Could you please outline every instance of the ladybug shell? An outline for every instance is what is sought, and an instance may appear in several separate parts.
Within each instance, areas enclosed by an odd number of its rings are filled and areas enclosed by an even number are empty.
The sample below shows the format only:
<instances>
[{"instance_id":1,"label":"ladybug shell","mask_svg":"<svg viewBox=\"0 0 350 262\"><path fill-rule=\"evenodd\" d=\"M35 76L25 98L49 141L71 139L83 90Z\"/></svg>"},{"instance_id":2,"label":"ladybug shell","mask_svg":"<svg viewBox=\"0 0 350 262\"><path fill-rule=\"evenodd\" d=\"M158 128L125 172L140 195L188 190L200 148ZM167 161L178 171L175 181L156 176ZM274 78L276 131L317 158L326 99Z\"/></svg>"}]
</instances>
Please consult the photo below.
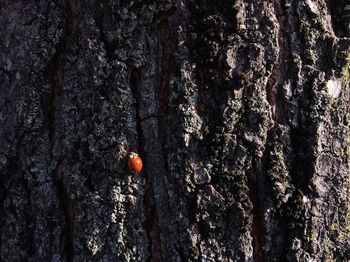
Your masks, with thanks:
<instances>
[{"instance_id":1,"label":"ladybug shell","mask_svg":"<svg viewBox=\"0 0 350 262\"><path fill-rule=\"evenodd\" d=\"M129 159L128 166L131 172L133 172L140 173L142 169L142 165L143 166L141 158L136 154L132 154Z\"/></svg>"}]
</instances>

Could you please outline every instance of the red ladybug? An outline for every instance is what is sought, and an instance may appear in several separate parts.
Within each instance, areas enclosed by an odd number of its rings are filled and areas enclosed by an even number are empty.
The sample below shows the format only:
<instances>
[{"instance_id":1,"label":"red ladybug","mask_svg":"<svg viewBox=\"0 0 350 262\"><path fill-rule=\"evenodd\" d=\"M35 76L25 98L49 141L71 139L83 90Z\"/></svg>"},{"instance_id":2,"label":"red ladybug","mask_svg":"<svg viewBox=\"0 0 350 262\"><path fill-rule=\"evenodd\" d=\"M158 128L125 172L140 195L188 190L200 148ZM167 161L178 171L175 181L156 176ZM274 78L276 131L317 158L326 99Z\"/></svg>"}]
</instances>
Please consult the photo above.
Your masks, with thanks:
<instances>
[{"instance_id":1,"label":"red ladybug","mask_svg":"<svg viewBox=\"0 0 350 262\"><path fill-rule=\"evenodd\" d=\"M131 172L133 172L140 173L142 169L143 164L141 159L137 153L131 152L129 158L128 166Z\"/></svg>"}]
</instances>

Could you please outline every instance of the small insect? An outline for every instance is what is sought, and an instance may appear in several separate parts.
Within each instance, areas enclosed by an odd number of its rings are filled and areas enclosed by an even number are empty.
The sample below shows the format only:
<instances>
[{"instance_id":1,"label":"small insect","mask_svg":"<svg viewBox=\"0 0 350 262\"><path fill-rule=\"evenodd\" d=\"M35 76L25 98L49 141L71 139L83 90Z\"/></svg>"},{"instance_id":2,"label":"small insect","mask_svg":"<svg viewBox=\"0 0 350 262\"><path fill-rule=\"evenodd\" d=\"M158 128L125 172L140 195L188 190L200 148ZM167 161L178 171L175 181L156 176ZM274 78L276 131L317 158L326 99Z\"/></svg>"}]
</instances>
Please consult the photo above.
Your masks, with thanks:
<instances>
[{"instance_id":1,"label":"small insect","mask_svg":"<svg viewBox=\"0 0 350 262\"><path fill-rule=\"evenodd\" d=\"M134 152L131 152L129 156L129 159L128 166L131 172L133 172L140 173L142 169L142 165L143 167L142 161L138 154Z\"/></svg>"}]
</instances>

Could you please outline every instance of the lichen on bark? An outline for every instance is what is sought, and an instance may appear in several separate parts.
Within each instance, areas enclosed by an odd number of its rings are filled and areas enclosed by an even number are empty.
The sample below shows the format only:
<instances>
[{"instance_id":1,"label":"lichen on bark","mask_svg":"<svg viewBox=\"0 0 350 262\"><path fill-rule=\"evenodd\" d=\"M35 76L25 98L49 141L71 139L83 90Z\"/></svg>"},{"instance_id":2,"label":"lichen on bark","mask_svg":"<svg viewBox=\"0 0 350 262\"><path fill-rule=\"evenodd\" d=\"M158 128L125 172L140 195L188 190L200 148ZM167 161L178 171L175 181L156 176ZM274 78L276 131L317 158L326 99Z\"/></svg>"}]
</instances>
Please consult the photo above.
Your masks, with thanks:
<instances>
[{"instance_id":1,"label":"lichen on bark","mask_svg":"<svg viewBox=\"0 0 350 262\"><path fill-rule=\"evenodd\" d=\"M282 261L346 261L350 259L349 100L349 4L343 0L338 3L322 0L227 1L217 2L203 0L161 1L4 1L0 1L0 209L0 260L103 261ZM145 162L140 175L131 174L127 167L128 154L137 151Z\"/></svg>"}]
</instances>

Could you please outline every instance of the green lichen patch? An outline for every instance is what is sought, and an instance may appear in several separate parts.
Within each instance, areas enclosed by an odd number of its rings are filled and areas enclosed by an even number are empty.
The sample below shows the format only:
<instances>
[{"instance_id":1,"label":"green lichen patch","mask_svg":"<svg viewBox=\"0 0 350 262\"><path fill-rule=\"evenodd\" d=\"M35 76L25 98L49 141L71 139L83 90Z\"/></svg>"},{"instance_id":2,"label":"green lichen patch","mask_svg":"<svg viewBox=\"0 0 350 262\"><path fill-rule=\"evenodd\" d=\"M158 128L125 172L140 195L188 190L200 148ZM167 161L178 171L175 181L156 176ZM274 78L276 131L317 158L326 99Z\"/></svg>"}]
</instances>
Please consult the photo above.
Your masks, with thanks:
<instances>
[{"instance_id":1,"label":"green lichen patch","mask_svg":"<svg viewBox=\"0 0 350 262\"><path fill-rule=\"evenodd\" d=\"M344 85L348 86L350 82L350 51L343 51L344 56L345 60L345 64L344 65L341 69L341 74Z\"/></svg>"}]
</instances>

